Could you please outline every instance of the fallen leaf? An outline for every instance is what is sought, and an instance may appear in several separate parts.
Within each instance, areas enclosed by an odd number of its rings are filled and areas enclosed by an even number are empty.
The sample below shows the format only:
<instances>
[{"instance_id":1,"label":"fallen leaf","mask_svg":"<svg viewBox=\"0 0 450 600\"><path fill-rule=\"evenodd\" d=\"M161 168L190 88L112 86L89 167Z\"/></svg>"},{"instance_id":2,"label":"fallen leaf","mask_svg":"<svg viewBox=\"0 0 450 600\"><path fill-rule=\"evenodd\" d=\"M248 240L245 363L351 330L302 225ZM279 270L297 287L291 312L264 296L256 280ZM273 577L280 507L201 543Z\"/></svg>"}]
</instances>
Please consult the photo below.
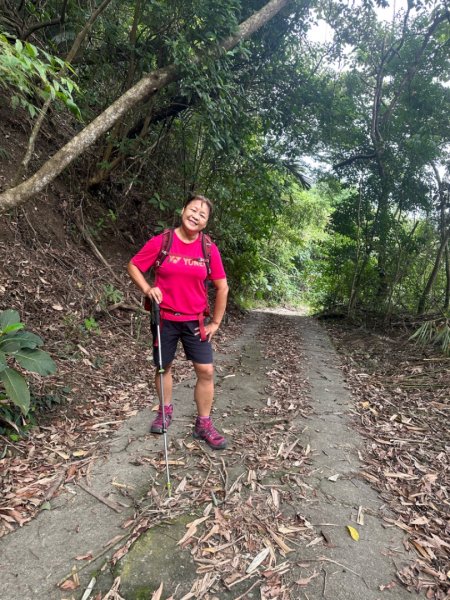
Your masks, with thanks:
<instances>
[{"instance_id":1,"label":"fallen leaf","mask_svg":"<svg viewBox=\"0 0 450 600\"><path fill-rule=\"evenodd\" d=\"M409 480L417 480L418 478L417 476L406 473L398 472L385 472L384 475L389 478L395 478Z\"/></svg>"},{"instance_id":2,"label":"fallen leaf","mask_svg":"<svg viewBox=\"0 0 450 600\"><path fill-rule=\"evenodd\" d=\"M311 581L319 575L319 573L315 571L314 572L311 576L305 578L301 578L295 582L298 585L304 587L308 585Z\"/></svg>"},{"instance_id":3,"label":"fallen leaf","mask_svg":"<svg viewBox=\"0 0 450 600\"><path fill-rule=\"evenodd\" d=\"M59 587L63 590L74 590L78 588L79 587L79 583L77 583L73 580L72 579L68 579L62 583Z\"/></svg>"},{"instance_id":4,"label":"fallen leaf","mask_svg":"<svg viewBox=\"0 0 450 600\"><path fill-rule=\"evenodd\" d=\"M163 589L163 582L161 582L160 586L153 594L151 598L151 600L160 600Z\"/></svg>"},{"instance_id":5,"label":"fallen leaf","mask_svg":"<svg viewBox=\"0 0 450 600\"><path fill-rule=\"evenodd\" d=\"M293 549L289 548L282 539L273 532L269 530L269 532L271 536L284 553L288 553L293 551Z\"/></svg>"},{"instance_id":6,"label":"fallen leaf","mask_svg":"<svg viewBox=\"0 0 450 600\"><path fill-rule=\"evenodd\" d=\"M84 450L74 450L76 451L72 452L72 456L76 457L80 457L84 456L88 454L88 451Z\"/></svg>"},{"instance_id":7,"label":"fallen leaf","mask_svg":"<svg viewBox=\"0 0 450 600\"><path fill-rule=\"evenodd\" d=\"M280 499L279 492L277 489L273 488L270 489L273 503L275 508L278 509L280 505Z\"/></svg>"},{"instance_id":8,"label":"fallen leaf","mask_svg":"<svg viewBox=\"0 0 450 600\"><path fill-rule=\"evenodd\" d=\"M354 541L359 541L359 533L354 527L347 525L347 529L350 535Z\"/></svg>"},{"instance_id":9,"label":"fallen leaf","mask_svg":"<svg viewBox=\"0 0 450 600\"><path fill-rule=\"evenodd\" d=\"M421 556L428 560L430 559L430 556L426 549L420 544L415 540L412 540L411 542L413 546L414 546Z\"/></svg>"},{"instance_id":10,"label":"fallen leaf","mask_svg":"<svg viewBox=\"0 0 450 600\"><path fill-rule=\"evenodd\" d=\"M177 542L177 545L182 545L185 541L194 536L197 530L197 526L206 520L209 517L202 517L190 523L186 524L186 526L188 530L184 536L183 535L182 539Z\"/></svg>"},{"instance_id":11,"label":"fallen leaf","mask_svg":"<svg viewBox=\"0 0 450 600\"><path fill-rule=\"evenodd\" d=\"M379 587L380 591L388 590L393 589L397 585L395 581L391 581L391 582L385 585L380 585Z\"/></svg>"},{"instance_id":12,"label":"fallen leaf","mask_svg":"<svg viewBox=\"0 0 450 600\"><path fill-rule=\"evenodd\" d=\"M62 451L57 450L53 450L53 452L54 452L59 455L59 456L65 460L68 460L70 457L70 455Z\"/></svg>"},{"instance_id":13,"label":"fallen leaf","mask_svg":"<svg viewBox=\"0 0 450 600\"><path fill-rule=\"evenodd\" d=\"M364 525L364 510L362 506L359 506L358 510L357 519L357 523L361 525Z\"/></svg>"},{"instance_id":14,"label":"fallen leaf","mask_svg":"<svg viewBox=\"0 0 450 600\"><path fill-rule=\"evenodd\" d=\"M83 555L80 555L75 557L75 560L80 560L78 561L85 560L89 560L93 558L93 554L92 551L89 552Z\"/></svg>"},{"instance_id":15,"label":"fallen leaf","mask_svg":"<svg viewBox=\"0 0 450 600\"><path fill-rule=\"evenodd\" d=\"M182 493L185 489L187 484L187 480L186 477L184 477L176 488L174 493L177 494Z\"/></svg>"},{"instance_id":16,"label":"fallen leaf","mask_svg":"<svg viewBox=\"0 0 450 600\"><path fill-rule=\"evenodd\" d=\"M246 572L248 574L252 572L257 569L257 568L267 557L270 552L270 548L265 547L267 548L265 548L259 552L250 564L247 569Z\"/></svg>"}]
</instances>

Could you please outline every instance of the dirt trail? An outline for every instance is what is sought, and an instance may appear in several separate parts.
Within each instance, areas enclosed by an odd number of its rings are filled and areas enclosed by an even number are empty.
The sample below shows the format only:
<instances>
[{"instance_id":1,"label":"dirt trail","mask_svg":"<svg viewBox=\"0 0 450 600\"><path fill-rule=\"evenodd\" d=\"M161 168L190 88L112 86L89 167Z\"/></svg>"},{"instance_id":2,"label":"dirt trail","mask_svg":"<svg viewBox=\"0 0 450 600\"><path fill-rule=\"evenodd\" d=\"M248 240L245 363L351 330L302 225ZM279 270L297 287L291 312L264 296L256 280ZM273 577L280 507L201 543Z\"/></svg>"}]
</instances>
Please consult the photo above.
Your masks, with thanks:
<instances>
[{"instance_id":1,"label":"dirt trail","mask_svg":"<svg viewBox=\"0 0 450 600\"><path fill-rule=\"evenodd\" d=\"M1 600L43 600L80 599L94 574L97 581L91 599L109 590L115 577L120 576L120 596L126 600L150 599L163 580L165 586L161 598L203 598L207 600L247 598L397 600L415 597L397 582L394 574L408 558L403 549L402 532L381 521L386 509L372 488L361 478L358 451L364 443L350 424L352 403L338 367L339 360L325 331L313 319L287 312L275 316L258 311L248 316L243 335L225 354L217 355L217 388L215 423L229 436L230 449L217 454L191 442L193 380L184 382L175 389L175 419L169 431L174 500L165 499L163 470L160 465L162 440L146 433L152 416L149 408L127 421L112 439L107 457L98 460L90 474L90 490L108 501L110 507L77 485L66 485L63 493L52 501L52 508L18 531L0 539ZM62 591L55 586L76 566L84 565L78 589ZM204 520L183 549L177 542L187 533L186 525L200 518ZM267 554L261 566L247 576L246 569L262 550ZM121 545L123 556L113 570L108 560ZM348 524L359 530L359 542L349 537ZM272 359L267 358L267 336L273 340ZM295 377L289 380L286 364L295 365ZM138 541L126 548L123 544L134 539L133 531L140 533ZM90 563L76 558L88 554L98 558ZM297 402L297 389L305 396Z\"/></svg>"}]
</instances>

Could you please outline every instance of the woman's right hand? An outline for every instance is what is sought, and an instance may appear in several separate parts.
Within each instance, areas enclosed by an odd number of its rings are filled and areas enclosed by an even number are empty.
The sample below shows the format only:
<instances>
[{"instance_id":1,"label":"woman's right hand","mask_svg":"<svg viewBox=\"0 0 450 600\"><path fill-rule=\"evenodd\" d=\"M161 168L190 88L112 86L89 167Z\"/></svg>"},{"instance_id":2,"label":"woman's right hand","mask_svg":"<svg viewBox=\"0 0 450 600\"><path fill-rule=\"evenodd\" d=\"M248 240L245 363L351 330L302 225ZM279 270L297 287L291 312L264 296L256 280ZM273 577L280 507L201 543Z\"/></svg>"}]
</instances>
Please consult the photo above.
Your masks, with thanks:
<instances>
[{"instance_id":1,"label":"woman's right hand","mask_svg":"<svg viewBox=\"0 0 450 600\"><path fill-rule=\"evenodd\" d=\"M162 302L163 296L161 291L159 287L149 287L149 288L145 293L145 294L150 300L154 300L155 301L159 304Z\"/></svg>"}]
</instances>

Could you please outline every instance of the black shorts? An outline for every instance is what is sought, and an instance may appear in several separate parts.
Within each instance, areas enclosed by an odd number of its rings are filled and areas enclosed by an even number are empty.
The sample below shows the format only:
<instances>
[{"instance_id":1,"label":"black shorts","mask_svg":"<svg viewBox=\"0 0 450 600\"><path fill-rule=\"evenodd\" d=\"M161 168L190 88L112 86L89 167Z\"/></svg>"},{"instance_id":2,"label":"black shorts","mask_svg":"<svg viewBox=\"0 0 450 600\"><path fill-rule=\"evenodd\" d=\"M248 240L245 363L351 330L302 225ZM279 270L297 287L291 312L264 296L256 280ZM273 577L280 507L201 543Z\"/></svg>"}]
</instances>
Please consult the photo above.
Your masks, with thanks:
<instances>
[{"instance_id":1,"label":"black shorts","mask_svg":"<svg viewBox=\"0 0 450 600\"><path fill-rule=\"evenodd\" d=\"M160 333L161 341L162 367L164 368L172 362L175 356L178 342L180 339L187 359L200 364L213 364L213 354L211 342L207 341L201 341L200 334L194 332L199 326L198 320L190 321L176 321L161 319ZM153 342L153 356L155 365L159 367L159 349L156 344L157 340L156 326L152 324Z\"/></svg>"}]
</instances>

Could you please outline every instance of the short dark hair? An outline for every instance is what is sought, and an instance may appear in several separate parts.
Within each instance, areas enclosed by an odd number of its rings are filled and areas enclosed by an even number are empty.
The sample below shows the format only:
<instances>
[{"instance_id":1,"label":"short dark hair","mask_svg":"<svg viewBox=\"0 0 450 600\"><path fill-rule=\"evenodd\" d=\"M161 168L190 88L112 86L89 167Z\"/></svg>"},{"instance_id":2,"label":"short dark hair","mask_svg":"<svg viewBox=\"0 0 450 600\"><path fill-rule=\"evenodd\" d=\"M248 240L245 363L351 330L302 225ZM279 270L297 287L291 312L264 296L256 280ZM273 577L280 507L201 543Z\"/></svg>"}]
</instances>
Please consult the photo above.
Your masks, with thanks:
<instances>
[{"instance_id":1,"label":"short dark hair","mask_svg":"<svg viewBox=\"0 0 450 600\"><path fill-rule=\"evenodd\" d=\"M209 212L209 216L211 216L213 212L213 204L211 200L204 196L196 193L190 193L183 206L183 208L187 207L191 202L195 200L199 200L203 202L208 206Z\"/></svg>"}]
</instances>

